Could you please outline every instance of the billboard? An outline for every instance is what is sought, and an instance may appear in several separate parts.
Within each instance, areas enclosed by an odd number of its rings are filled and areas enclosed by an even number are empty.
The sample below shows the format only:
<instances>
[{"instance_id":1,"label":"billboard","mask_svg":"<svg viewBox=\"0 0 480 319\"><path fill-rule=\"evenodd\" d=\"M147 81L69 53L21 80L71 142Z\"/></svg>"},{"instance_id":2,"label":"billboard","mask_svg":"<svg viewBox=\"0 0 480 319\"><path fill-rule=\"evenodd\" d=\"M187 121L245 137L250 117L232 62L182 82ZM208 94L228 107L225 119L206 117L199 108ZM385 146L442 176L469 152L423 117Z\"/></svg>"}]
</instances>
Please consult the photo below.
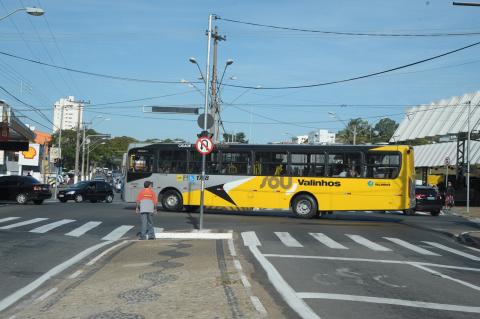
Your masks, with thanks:
<instances>
[{"instance_id":1,"label":"billboard","mask_svg":"<svg viewBox=\"0 0 480 319\"><path fill-rule=\"evenodd\" d=\"M29 144L29 146L28 150L19 152L19 165L36 166L40 165L39 164L39 160L40 146L39 144Z\"/></svg>"}]
</instances>

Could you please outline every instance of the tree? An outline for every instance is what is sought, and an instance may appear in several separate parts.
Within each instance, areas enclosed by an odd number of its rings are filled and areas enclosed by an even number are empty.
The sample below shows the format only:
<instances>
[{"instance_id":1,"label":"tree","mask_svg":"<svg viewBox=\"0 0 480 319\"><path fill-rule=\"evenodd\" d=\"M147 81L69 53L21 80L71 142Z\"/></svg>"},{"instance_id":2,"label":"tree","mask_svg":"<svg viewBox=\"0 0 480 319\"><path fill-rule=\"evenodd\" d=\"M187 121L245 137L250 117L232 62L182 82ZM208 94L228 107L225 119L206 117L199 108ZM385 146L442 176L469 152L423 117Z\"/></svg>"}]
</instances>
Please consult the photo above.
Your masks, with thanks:
<instances>
[{"instance_id":1,"label":"tree","mask_svg":"<svg viewBox=\"0 0 480 319\"><path fill-rule=\"evenodd\" d=\"M245 133L241 132L239 132L235 134L224 133L223 136L224 143L225 142L231 142L243 144L248 144L248 140L246 140L246 136Z\"/></svg>"},{"instance_id":2,"label":"tree","mask_svg":"<svg viewBox=\"0 0 480 319\"><path fill-rule=\"evenodd\" d=\"M370 125L367 121L360 118L351 119L348 123L345 129L342 130L337 133L337 137L345 144L353 144L355 135L355 144L364 144L370 142L370 135L372 130Z\"/></svg>"},{"instance_id":3,"label":"tree","mask_svg":"<svg viewBox=\"0 0 480 319\"><path fill-rule=\"evenodd\" d=\"M388 143L391 138L398 127L400 125L393 120L389 118L383 118L377 123L373 129L374 134L373 135L373 143L386 142Z\"/></svg>"}]
</instances>

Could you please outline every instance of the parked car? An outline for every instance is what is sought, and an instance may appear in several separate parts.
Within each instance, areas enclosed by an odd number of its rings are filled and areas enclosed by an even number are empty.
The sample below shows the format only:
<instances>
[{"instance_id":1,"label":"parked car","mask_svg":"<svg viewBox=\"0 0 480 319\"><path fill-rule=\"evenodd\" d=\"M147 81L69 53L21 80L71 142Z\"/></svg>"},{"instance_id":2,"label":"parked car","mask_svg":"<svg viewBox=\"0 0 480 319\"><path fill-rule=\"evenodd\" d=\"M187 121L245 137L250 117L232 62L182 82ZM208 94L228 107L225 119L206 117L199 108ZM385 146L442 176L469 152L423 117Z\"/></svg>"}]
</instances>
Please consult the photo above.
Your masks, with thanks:
<instances>
[{"instance_id":1,"label":"parked car","mask_svg":"<svg viewBox=\"0 0 480 319\"><path fill-rule=\"evenodd\" d=\"M82 181L68 187L68 188L60 190L58 193L58 198L60 202L66 202L69 200L74 200L77 202L82 202L88 200L91 202L104 201L108 203L112 202L114 198L113 190L109 184L103 181Z\"/></svg>"},{"instance_id":2,"label":"parked car","mask_svg":"<svg viewBox=\"0 0 480 319\"><path fill-rule=\"evenodd\" d=\"M436 188L429 186L416 186L415 189L416 206L415 209L417 211L421 211L430 212L432 216L437 216L440 214L443 204L441 195Z\"/></svg>"},{"instance_id":3,"label":"parked car","mask_svg":"<svg viewBox=\"0 0 480 319\"><path fill-rule=\"evenodd\" d=\"M11 201L15 200L18 204L25 204L31 200L35 204L42 204L44 200L52 197L49 184L43 184L31 176L2 176L0 179L0 200L5 201Z\"/></svg>"}]
</instances>

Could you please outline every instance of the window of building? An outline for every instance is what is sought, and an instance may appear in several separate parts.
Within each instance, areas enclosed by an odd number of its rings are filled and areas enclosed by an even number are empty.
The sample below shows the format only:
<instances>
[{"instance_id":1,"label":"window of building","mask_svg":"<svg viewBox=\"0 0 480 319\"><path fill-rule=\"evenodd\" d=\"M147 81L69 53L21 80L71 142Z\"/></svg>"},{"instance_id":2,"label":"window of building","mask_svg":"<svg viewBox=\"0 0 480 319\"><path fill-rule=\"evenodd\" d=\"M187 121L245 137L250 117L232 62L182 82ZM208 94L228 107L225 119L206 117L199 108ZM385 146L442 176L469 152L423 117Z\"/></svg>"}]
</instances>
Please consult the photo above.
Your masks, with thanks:
<instances>
[{"instance_id":1,"label":"window of building","mask_svg":"<svg viewBox=\"0 0 480 319\"><path fill-rule=\"evenodd\" d=\"M253 167L253 174L258 175L265 176L272 175L276 176L287 175L287 153L273 152L255 152L255 159Z\"/></svg>"}]
</instances>

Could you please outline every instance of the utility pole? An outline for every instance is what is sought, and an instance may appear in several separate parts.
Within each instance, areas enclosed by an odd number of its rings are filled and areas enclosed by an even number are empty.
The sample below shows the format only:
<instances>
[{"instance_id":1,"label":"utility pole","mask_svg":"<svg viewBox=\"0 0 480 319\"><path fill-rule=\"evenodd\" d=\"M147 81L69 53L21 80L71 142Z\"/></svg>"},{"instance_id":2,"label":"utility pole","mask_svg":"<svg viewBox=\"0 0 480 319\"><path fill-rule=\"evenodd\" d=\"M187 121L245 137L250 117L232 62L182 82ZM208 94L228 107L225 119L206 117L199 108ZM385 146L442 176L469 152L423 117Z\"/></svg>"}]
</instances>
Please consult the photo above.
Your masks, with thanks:
<instances>
[{"instance_id":1,"label":"utility pole","mask_svg":"<svg viewBox=\"0 0 480 319\"><path fill-rule=\"evenodd\" d=\"M78 115L77 126L76 147L75 157L74 178L74 182L76 183L78 182L79 170L79 165L80 145L80 128L82 121L82 117L84 116L80 116L83 114L82 110L84 106L84 104L89 104L89 102L81 100L79 101L74 101L72 102L78 104Z\"/></svg>"},{"instance_id":2,"label":"utility pole","mask_svg":"<svg viewBox=\"0 0 480 319\"><path fill-rule=\"evenodd\" d=\"M214 28L214 32L212 35L212 39L214 40L213 55L213 62L212 75L211 86L212 94L211 109L211 113L214 118L214 124L210 130L213 135L213 139L214 143L218 143L219 139L218 137L220 124L220 105L218 96L217 83L218 79L217 64L217 50L219 41L226 41L226 37L218 34L218 28L216 25Z\"/></svg>"}]
</instances>

